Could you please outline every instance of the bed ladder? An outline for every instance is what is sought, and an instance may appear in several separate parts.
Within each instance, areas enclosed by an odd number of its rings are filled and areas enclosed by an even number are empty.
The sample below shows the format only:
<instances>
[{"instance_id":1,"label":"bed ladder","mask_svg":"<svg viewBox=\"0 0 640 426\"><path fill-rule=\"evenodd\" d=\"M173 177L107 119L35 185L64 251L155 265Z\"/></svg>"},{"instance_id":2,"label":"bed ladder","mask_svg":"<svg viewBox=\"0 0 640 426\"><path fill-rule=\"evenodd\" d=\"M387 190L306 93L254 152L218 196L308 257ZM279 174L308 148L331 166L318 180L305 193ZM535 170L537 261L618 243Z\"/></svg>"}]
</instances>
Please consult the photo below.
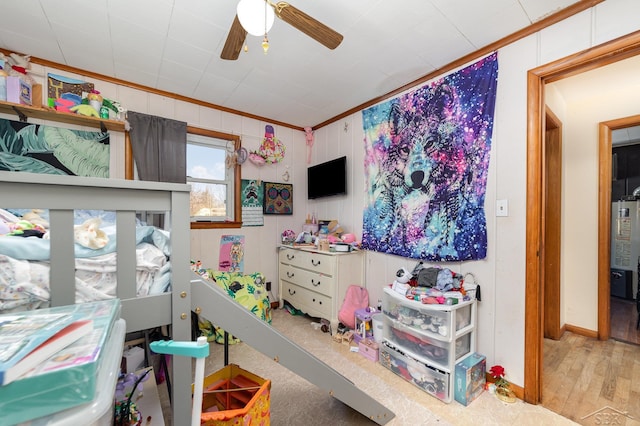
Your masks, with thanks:
<instances>
[{"instance_id":1,"label":"bed ladder","mask_svg":"<svg viewBox=\"0 0 640 426\"><path fill-rule=\"evenodd\" d=\"M224 291L213 283L208 283L195 274L191 284L192 311L198 312L221 328L310 382L378 424L384 425L394 418L395 414L359 388L352 382L331 367L290 340L269 324L256 316L227 295Z\"/></svg>"}]
</instances>

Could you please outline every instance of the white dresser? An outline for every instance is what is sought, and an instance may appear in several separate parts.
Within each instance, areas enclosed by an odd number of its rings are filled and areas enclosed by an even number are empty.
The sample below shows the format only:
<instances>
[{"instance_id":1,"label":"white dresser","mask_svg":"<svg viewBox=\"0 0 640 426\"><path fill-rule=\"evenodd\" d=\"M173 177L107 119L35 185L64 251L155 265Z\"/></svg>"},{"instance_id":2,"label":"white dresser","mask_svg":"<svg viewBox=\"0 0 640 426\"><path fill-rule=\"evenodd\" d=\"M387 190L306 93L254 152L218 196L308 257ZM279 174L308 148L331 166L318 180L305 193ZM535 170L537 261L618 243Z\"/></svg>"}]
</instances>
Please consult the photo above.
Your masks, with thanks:
<instances>
[{"instance_id":1,"label":"white dresser","mask_svg":"<svg viewBox=\"0 0 640 426\"><path fill-rule=\"evenodd\" d=\"M279 298L281 307L285 300L294 307L311 316L326 319L331 322L332 331L336 330L338 323L338 313L342 305L347 288L351 285L364 286L364 252L356 251L348 253L338 253L319 251L313 249L303 248L281 247L278 254L279 258Z\"/></svg>"}]
</instances>

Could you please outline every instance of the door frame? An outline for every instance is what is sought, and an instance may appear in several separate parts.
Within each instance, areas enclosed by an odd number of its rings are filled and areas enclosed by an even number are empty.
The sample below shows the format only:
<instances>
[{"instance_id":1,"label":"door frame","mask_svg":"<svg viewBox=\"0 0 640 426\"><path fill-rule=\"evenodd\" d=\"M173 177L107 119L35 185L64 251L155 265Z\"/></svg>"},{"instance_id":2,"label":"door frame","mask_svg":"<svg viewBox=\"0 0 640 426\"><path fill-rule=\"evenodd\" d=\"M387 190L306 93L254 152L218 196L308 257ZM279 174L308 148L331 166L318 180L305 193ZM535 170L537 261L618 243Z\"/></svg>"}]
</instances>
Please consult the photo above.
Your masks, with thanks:
<instances>
[{"instance_id":1,"label":"door frame","mask_svg":"<svg viewBox=\"0 0 640 426\"><path fill-rule=\"evenodd\" d=\"M545 232L542 236L543 260L541 275L544 285L542 290L543 300L542 304L544 320L543 327L543 337L559 340L564 330L561 326L561 243L562 185L562 122L549 107L545 107L545 114L544 135L543 144L544 174L542 186L543 217L542 228Z\"/></svg>"},{"instance_id":2,"label":"door frame","mask_svg":"<svg viewBox=\"0 0 640 426\"><path fill-rule=\"evenodd\" d=\"M525 281L525 339L524 400L535 405L541 402L542 394L543 330L544 321L543 296L543 285L542 281L544 260L543 240L544 230L543 214L544 140L544 128L545 106L544 89L546 84L619 61L640 54L640 30L630 34L539 67L530 70L527 74L527 191ZM609 168L602 165L607 161L600 161L599 172L598 215L598 339L607 339L609 334L609 278L610 248L610 205L611 155L610 132L616 125L601 123L599 129L601 141L599 151L600 159L606 158L604 145L609 144L608 158Z\"/></svg>"}]
</instances>

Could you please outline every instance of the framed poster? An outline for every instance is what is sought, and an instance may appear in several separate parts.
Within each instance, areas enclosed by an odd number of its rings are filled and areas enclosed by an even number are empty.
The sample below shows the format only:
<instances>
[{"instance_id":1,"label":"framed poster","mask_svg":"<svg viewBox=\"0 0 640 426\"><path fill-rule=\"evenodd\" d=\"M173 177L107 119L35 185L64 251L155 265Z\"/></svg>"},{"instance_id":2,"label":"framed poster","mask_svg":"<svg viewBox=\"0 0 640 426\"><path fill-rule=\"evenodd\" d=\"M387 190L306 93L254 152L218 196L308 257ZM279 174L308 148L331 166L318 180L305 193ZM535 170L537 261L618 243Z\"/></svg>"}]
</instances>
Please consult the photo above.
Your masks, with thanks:
<instances>
[{"instance_id":1,"label":"framed poster","mask_svg":"<svg viewBox=\"0 0 640 426\"><path fill-rule=\"evenodd\" d=\"M292 184L277 183L269 182L264 182L263 187L263 200L264 198L263 210L264 214L293 215Z\"/></svg>"},{"instance_id":2,"label":"framed poster","mask_svg":"<svg viewBox=\"0 0 640 426\"><path fill-rule=\"evenodd\" d=\"M264 226L263 209L263 186L261 180L251 179L242 179L241 184L242 186L241 191L242 201L241 199L242 213L242 226Z\"/></svg>"}]
</instances>

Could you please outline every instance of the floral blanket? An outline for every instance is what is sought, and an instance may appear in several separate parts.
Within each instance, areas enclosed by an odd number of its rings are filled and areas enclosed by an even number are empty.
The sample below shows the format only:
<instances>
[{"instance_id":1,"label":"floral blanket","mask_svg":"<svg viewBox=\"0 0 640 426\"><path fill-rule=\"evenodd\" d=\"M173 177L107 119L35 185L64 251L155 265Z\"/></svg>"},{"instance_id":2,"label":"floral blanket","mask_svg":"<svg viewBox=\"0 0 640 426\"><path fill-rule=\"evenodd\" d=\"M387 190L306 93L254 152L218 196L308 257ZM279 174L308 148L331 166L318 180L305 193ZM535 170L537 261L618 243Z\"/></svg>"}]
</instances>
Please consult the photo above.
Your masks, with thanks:
<instances>
[{"instance_id":1,"label":"floral blanket","mask_svg":"<svg viewBox=\"0 0 640 426\"><path fill-rule=\"evenodd\" d=\"M231 298L263 320L271 324L271 307L266 288L265 279L262 273L258 272L247 274L236 272L230 272L218 271L210 269L202 268L199 262L192 262L192 270L204 278L213 281L221 288L226 291ZM209 342L214 341L221 344L224 344L224 330L216 326L206 319L199 315L198 323L201 334L207 336ZM240 342L239 338L229 335L229 343L234 344Z\"/></svg>"}]
</instances>

